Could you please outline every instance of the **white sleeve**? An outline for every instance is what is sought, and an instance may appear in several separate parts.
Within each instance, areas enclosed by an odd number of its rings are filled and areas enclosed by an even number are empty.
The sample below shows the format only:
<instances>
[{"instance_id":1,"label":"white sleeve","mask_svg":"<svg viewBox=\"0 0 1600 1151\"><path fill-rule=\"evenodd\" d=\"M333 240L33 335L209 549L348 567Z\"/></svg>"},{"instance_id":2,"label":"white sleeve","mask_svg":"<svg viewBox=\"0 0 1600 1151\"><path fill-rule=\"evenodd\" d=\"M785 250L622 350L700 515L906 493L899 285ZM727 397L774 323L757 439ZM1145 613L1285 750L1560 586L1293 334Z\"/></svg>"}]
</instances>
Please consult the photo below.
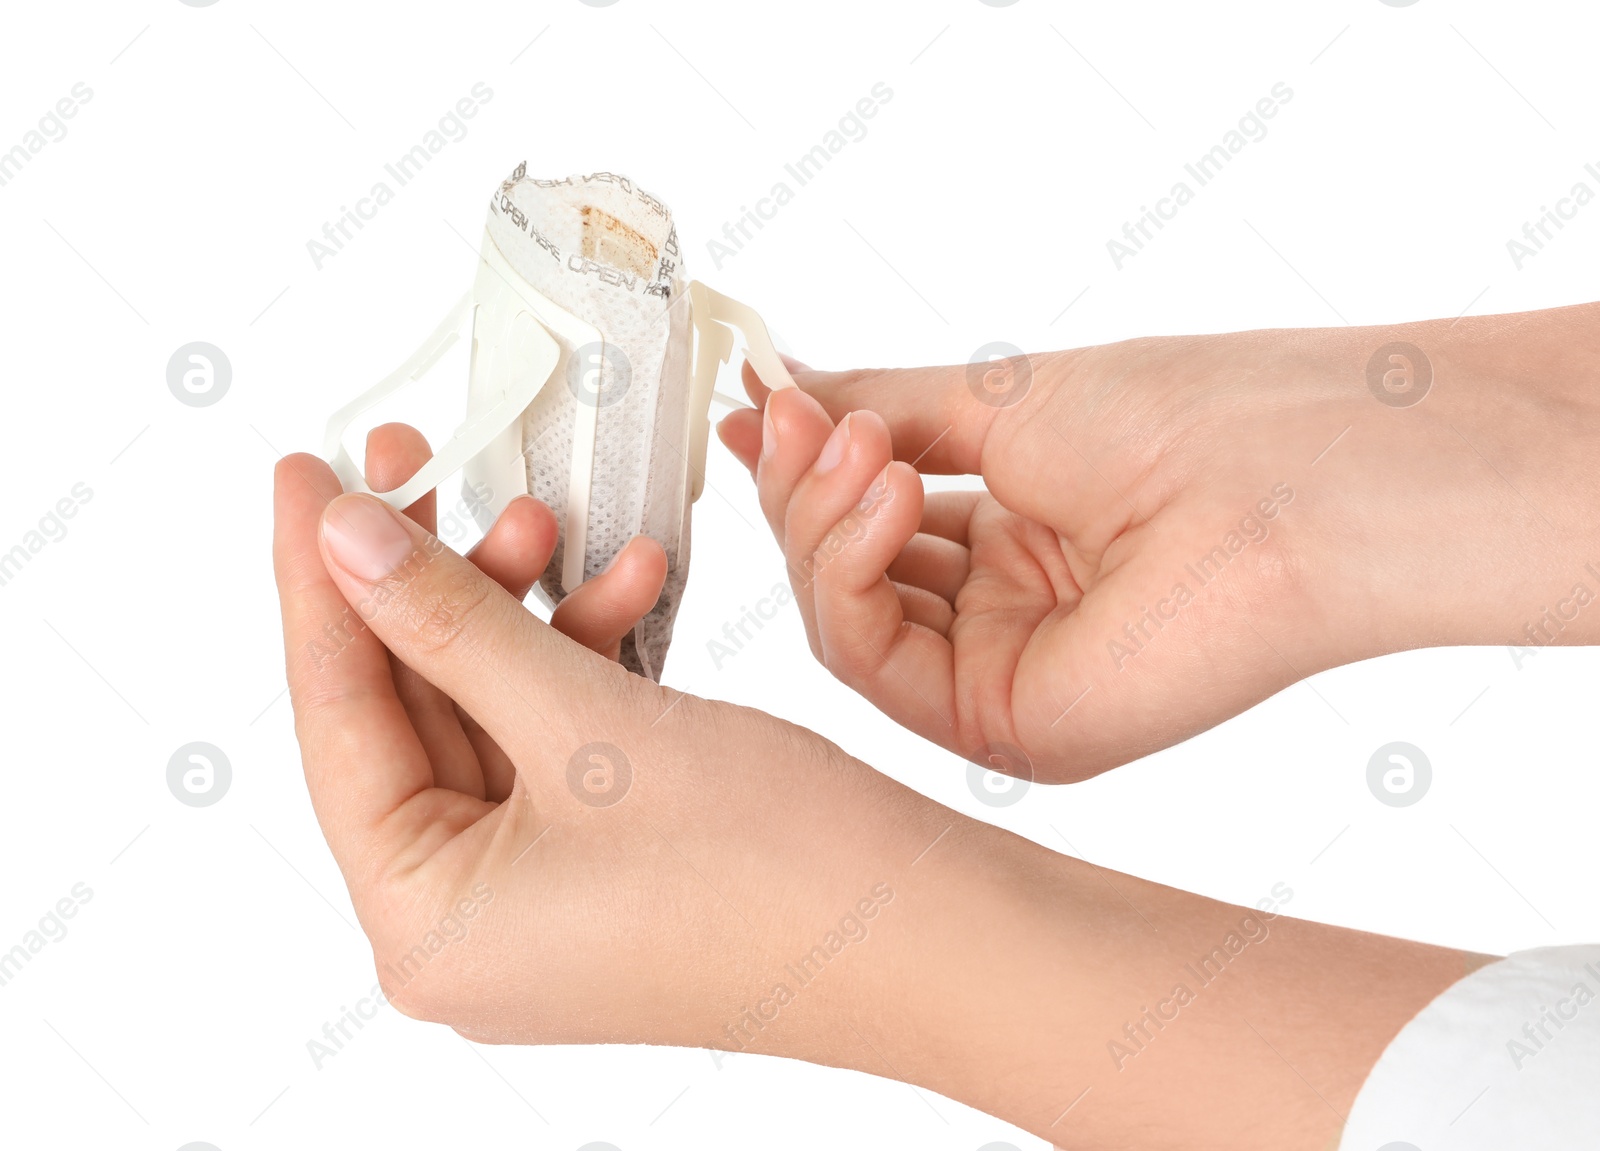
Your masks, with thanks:
<instances>
[{"instance_id":1,"label":"white sleeve","mask_svg":"<svg viewBox=\"0 0 1600 1151\"><path fill-rule=\"evenodd\" d=\"M1600 945L1578 945L1518 952L1467 975L1438 996L1401 1030L1374 1066L1358 1094L1339 1146L1340 1151L1597 1151L1600 1147Z\"/></svg>"}]
</instances>

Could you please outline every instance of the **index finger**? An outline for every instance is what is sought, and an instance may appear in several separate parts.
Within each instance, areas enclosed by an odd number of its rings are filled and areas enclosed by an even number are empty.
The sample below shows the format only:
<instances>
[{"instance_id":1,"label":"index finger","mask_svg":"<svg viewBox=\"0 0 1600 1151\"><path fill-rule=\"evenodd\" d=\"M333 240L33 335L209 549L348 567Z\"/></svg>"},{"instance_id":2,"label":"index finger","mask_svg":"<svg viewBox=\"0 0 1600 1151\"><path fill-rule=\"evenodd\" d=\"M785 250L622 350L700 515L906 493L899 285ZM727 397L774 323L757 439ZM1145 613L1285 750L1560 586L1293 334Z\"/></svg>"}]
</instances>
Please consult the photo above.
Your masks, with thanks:
<instances>
[{"instance_id":1,"label":"index finger","mask_svg":"<svg viewBox=\"0 0 1600 1151\"><path fill-rule=\"evenodd\" d=\"M881 416L889 426L895 459L910 463L925 474L981 474L983 446L994 418L1005 406L979 400L987 364L900 369L864 369L836 372L806 370L793 373L798 387L819 402L835 424L851 411L870 410ZM742 372L746 388L758 406L766 400L767 390L747 361Z\"/></svg>"}]
</instances>

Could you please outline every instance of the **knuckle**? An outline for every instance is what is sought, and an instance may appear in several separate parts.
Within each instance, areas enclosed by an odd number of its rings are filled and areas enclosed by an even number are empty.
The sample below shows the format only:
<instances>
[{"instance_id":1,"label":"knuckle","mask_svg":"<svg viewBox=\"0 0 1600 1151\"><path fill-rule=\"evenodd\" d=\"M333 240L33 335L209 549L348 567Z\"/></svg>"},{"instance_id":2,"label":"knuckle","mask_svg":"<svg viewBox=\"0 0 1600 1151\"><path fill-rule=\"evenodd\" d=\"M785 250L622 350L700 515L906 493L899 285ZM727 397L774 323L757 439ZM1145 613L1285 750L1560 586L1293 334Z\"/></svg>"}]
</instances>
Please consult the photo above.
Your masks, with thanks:
<instances>
[{"instance_id":1,"label":"knuckle","mask_svg":"<svg viewBox=\"0 0 1600 1151\"><path fill-rule=\"evenodd\" d=\"M375 693L370 685L344 677L328 675L307 678L290 686L290 701L296 717L309 718L342 713L349 705L366 703Z\"/></svg>"},{"instance_id":2,"label":"knuckle","mask_svg":"<svg viewBox=\"0 0 1600 1151\"><path fill-rule=\"evenodd\" d=\"M830 671L839 682L857 692L863 692L871 686L877 674L886 668L887 661L884 657L867 649L862 644L844 644L834 650Z\"/></svg>"},{"instance_id":3,"label":"knuckle","mask_svg":"<svg viewBox=\"0 0 1600 1151\"><path fill-rule=\"evenodd\" d=\"M1259 615L1265 609L1275 614L1292 612L1301 605L1306 573L1302 559L1284 537L1285 531L1275 526L1264 538L1250 541L1247 548L1233 564L1233 569L1215 582L1218 592L1204 607L1205 613L1199 620L1200 626L1212 630L1237 626L1234 621Z\"/></svg>"},{"instance_id":4,"label":"knuckle","mask_svg":"<svg viewBox=\"0 0 1600 1151\"><path fill-rule=\"evenodd\" d=\"M826 637L819 635L813 645L818 659L835 679L845 686L864 693L872 679L884 666L886 659L848 620L844 620L845 627L833 626Z\"/></svg>"},{"instance_id":5,"label":"knuckle","mask_svg":"<svg viewBox=\"0 0 1600 1151\"><path fill-rule=\"evenodd\" d=\"M414 591L410 620L414 645L425 655L437 655L457 648L477 625L487 609L493 589L487 579L474 570L461 565L440 566Z\"/></svg>"},{"instance_id":6,"label":"knuckle","mask_svg":"<svg viewBox=\"0 0 1600 1151\"><path fill-rule=\"evenodd\" d=\"M1306 566L1300 553L1284 536L1284 532L1274 531L1258 547L1251 572L1251 578L1255 591L1251 599L1252 604L1270 603L1284 610L1291 610L1301 604L1305 596L1307 584Z\"/></svg>"}]
</instances>

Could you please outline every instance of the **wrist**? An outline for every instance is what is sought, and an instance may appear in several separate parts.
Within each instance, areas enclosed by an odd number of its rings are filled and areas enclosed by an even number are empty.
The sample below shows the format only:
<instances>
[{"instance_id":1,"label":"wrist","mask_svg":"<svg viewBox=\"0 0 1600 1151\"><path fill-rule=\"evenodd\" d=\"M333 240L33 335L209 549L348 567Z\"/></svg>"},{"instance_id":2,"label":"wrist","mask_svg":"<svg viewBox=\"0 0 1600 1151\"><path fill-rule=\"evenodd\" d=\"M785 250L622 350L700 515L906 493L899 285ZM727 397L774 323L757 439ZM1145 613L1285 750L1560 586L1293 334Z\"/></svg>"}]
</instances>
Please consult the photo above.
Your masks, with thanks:
<instances>
[{"instance_id":1,"label":"wrist","mask_svg":"<svg viewBox=\"0 0 1600 1151\"><path fill-rule=\"evenodd\" d=\"M1600 474L1594 467L1600 439L1600 305L1586 305L1529 314L1462 321L1443 345L1462 374L1447 409L1465 453L1458 458L1492 483L1497 515L1486 506L1481 534L1487 549L1474 565L1465 561L1464 642L1535 646L1600 642L1600 611L1586 610L1600 601Z\"/></svg>"},{"instance_id":2,"label":"wrist","mask_svg":"<svg viewBox=\"0 0 1600 1151\"><path fill-rule=\"evenodd\" d=\"M695 786L674 789L695 799L695 807L661 813L661 830L683 848L720 902L708 918L717 925L697 942L672 997L699 1007L678 1017L670 1035L636 1036L634 1040L709 1048L718 1067L745 1054L775 1055L895 1076L884 1064L866 1065L850 1024L868 1011L877 988L876 965L907 917L906 884L920 857L949 827L965 819L886 777L819 737L756 712L739 712L733 729L741 731L735 789L746 794L737 817L727 812L711 765L697 764ZM724 718L702 729L731 733Z\"/></svg>"},{"instance_id":3,"label":"wrist","mask_svg":"<svg viewBox=\"0 0 1600 1151\"><path fill-rule=\"evenodd\" d=\"M1419 350L1432 381L1422 398L1410 404L1379 403L1363 387L1358 398L1330 407L1325 424L1340 437L1300 478L1306 529L1301 565L1309 581L1296 625L1303 672L1415 647L1479 644L1536 645L1600 641L1600 585L1600 476L1591 465L1600 449L1600 407L1593 384L1600 375L1600 304L1533 314L1423 323L1350 332L1328 356L1330 389L1348 393L1379 347L1402 340Z\"/></svg>"}]
</instances>

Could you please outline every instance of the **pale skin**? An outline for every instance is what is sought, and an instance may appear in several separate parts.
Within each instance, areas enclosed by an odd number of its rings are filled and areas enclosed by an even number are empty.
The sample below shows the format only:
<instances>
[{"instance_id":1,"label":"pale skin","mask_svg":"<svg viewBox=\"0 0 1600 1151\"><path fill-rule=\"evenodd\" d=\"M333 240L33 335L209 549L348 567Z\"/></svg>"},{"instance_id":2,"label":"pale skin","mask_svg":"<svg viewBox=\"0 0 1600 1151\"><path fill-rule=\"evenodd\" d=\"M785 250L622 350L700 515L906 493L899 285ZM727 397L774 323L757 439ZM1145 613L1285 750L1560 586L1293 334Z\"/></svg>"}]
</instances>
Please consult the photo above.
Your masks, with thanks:
<instances>
[{"instance_id":1,"label":"pale skin","mask_svg":"<svg viewBox=\"0 0 1600 1151\"><path fill-rule=\"evenodd\" d=\"M310 794L394 1005L482 1042L639 1042L771 1053L870 1072L939 1091L1072 1148L1331 1148L1368 1069L1408 1018L1485 957L1276 916L1245 921L1249 910L1100 869L948 810L871 769L820 736L751 709L688 696L629 674L608 657L661 588L661 553L641 540L546 626L519 602L550 556L554 523L533 500L517 500L470 558L435 541L426 502L402 519L368 496L346 496L320 460L297 454L277 467L275 546L291 694ZM1506 642L1566 585L1567 549L1591 538L1581 505L1553 498L1591 442L1583 392L1599 356L1592 308L1385 332L1265 333L1136 343L1037 358L1030 395L1006 408L979 403L958 368L902 373L799 373L800 393L750 388L760 410L724 422L723 441L751 465L790 566L813 645L831 670L905 725L962 752L998 739L1019 746L1041 779L1078 779L1205 728L1315 668L1428 642ZM1105 639L1071 620L1113 619L1167 579L1168 560L1206 548L1279 480L1297 491L1267 536L1121 671L1095 672ZM1436 392L1415 408L1387 409L1365 391L1363 345L1408 338L1434 358ZM599 741L621 750L633 779L620 803L596 808L567 782L573 753ZM369 442L368 477L381 491L414 472L428 452L416 433L391 426ZM980 471L994 498L924 501L911 461L949 426L919 468ZM851 917L863 933L802 986L788 970ZM411 970L403 961L467 901L475 906L464 933ZM1539 550L1510 512L1525 499L1553 521L1561 541ZM1232 937L1253 937L1203 986L1185 971ZM365 621L333 659L315 645L354 610ZM1083 687L1097 684L1059 724L1040 702ZM837 463L818 469L835 420L854 410ZM1432 586L1432 597L1397 596L1383 581L1394 570ZM880 475L889 484L864 522L842 523ZM1376 460L1424 506L1414 508L1368 474ZM1554 409L1563 435L1518 445ZM806 554L843 524L849 546ZM1300 471L1347 425L1310 480ZM1580 616L1560 637L1575 642L1596 625ZM1175 984L1194 996L1173 1012ZM890 681L919 676L909 696Z\"/></svg>"},{"instance_id":2,"label":"pale skin","mask_svg":"<svg viewBox=\"0 0 1600 1151\"><path fill-rule=\"evenodd\" d=\"M1546 623L1600 555L1593 462L1600 447L1600 303L1531 313L1369 328L1270 331L1155 339L1032 356L1032 383L1021 400L1001 407L976 400L967 367L798 373L800 388L771 396L747 367L746 384L762 411L736 412L720 425L724 442L759 474L760 500L794 577L881 476L891 492L860 543L794 588L814 651L830 671L903 725L963 756L997 741L1023 748L1039 779L1078 780L1190 737L1316 671L1410 647L1587 643L1600 639L1600 611ZM1365 383L1369 357L1395 340L1421 348L1433 366L1432 391L1410 408L1380 404ZM1204 584L1191 572L1254 512L1268 534L1220 564L1224 574ZM988 494L923 494L919 472L981 476ZM851 415L841 464L820 476L813 463L844 416ZM1180 581L1194 594L1180 609L1171 594ZM1165 599L1172 620L1150 621Z\"/></svg>"}]
</instances>

